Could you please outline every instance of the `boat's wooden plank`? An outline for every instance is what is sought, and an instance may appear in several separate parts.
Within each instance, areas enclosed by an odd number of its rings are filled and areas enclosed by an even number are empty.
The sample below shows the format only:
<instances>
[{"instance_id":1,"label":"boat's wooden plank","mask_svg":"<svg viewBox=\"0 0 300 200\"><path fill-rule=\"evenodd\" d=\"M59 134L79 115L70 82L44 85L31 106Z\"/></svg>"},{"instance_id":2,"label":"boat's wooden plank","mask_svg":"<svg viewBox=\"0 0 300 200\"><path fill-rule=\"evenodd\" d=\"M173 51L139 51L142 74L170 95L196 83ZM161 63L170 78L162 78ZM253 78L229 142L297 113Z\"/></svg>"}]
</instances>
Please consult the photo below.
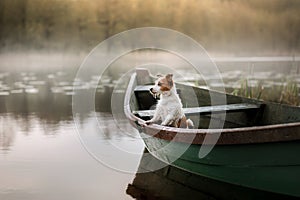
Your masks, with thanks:
<instances>
[{"instance_id":1,"label":"boat's wooden plank","mask_svg":"<svg viewBox=\"0 0 300 200\"><path fill-rule=\"evenodd\" d=\"M230 112L240 112L244 110L255 109L259 109L261 105L255 104L241 103L243 104L232 104L226 105L208 106L199 107L189 108L184 108L184 112L187 114L195 114L199 113L204 114L215 113Z\"/></svg>"},{"instance_id":2,"label":"boat's wooden plank","mask_svg":"<svg viewBox=\"0 0 300 200\"><path fill-rule=\"evenodd\" d=\"M134 90L134 92L142 92L146 91L149 92L150 88L154 86L152 85L140 85L136 86L136 88Z\"/></svg>"},{"instance_id":3,"label":"boat's wooden plank","mask_svg":"<svg viewBox=\"0 0 300 200\"><path fill-rule=\"evenodd\" d=\"M261 105L262 104L253 104L245 103L241 103L239 104L220 105L212 106L193 107L191 108L183 108L184 112L186 115L205 114L217 113L230 112L241 112L245 111L250 110L260 109ZM136 114L140 116L141 117L150 117L154 115L155 110L142 110L140 111L134 111L134 114Z\"/></svg>"}]
</instances>

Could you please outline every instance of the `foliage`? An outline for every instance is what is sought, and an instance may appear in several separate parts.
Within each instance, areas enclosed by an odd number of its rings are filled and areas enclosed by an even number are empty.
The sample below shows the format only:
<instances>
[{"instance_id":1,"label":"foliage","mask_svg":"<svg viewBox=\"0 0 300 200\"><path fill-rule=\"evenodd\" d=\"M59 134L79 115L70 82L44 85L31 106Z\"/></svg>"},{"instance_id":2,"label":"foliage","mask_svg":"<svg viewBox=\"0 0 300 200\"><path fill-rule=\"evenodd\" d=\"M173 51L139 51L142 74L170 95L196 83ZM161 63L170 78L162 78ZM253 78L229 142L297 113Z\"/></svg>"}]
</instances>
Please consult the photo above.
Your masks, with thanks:
<instances>
[{"instance_id":1,"label":"foliage","mask_svg":"<svg viewBox=\"0 0 300 200\"><path fill-rule=\"evenodd\" d=\"M300 1L296 0L253 0L249 1L237 0L206 0L202 1L194 0L127 0L52 0L0 0L0 49L6 49L20 47L39 49L45 48L50 49L72 48L89 50L101 41L116 33L132 28L147 26L159 26L178 30L194 38L209 50L239 54L241 52L250 52L258 54L267 53L288 53L292 54L299 53L300 15L299 17Z\"/></svg>"},{"instance_id":2,"label":"foliage","mask_svg":"<svg viewBox=\"0 0 300 200\"><path fill-rule=\"evenodd\" d=\"M286 104L298 106L300 105L300 89L298 86L297 82L294 80L282 80L281 84L274 84L265 89L264 85L264 81L257 81L259 82L255 85L249 85L249 80L245 79L243 79L239 81L241 85L240 88L236 88L232 93L234 95L241 96L249 98L259 99L267 101L269 101Z\"/></svg>"},{"instance_id":3,"label":"foliage","mask_svg":"<svg viewBox=\"0 0 300 200\"><path fill-rule=\"evenodd\" d=\"M299 96L299 89L297 83L297 82L289 80L286 84L282 86L281 96L280 97L280 103L285 103L293 105L300 105Z\"/></svg>"},{"instance_id":4,"label":"foliage","mask_svg":"<svg viewBox=\"0 0 300 200\"><path fill-rule=\"evenodd\" d=\"M231 93L238 96L243 96L249 98L251 98L260 99L263 91L264 89L262 82L263 81L259 81L255 86L250 86L249 83L248 79L245 78L245 79L240 80L241 85L240 88L237 88Z\"/></svg>"}]
</instances>

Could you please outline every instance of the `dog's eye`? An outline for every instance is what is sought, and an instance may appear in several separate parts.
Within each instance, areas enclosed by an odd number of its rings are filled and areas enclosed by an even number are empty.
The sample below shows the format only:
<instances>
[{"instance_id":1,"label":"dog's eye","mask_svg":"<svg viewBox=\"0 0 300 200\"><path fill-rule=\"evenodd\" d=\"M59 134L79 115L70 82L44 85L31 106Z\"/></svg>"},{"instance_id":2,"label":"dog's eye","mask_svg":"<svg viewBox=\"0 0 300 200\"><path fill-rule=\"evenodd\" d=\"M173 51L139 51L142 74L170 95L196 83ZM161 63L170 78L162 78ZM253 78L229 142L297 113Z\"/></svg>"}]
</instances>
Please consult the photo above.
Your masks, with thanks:
<instances>
[{"instance_id":1,"label":"dog's eye","mask_svg":"<svg viewBox=\"0 0 300 200\"><path fill-rule=\"evenodd\" d=\"M160 82L156 85L161 86L161 83Z\"/></svg>"}]
</instances>

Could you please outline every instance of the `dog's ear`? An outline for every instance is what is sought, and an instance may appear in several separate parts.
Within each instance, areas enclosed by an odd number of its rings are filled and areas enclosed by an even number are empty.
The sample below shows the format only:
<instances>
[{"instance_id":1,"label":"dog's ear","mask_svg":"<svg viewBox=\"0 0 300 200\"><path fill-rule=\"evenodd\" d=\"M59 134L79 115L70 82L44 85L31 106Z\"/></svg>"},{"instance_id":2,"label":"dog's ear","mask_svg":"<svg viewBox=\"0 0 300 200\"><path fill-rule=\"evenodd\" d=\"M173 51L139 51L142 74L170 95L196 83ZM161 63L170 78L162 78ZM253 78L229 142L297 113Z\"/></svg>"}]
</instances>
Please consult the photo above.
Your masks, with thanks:
<instances>
[{"instance_id":1,"label":"dog's ear","mask_svg":"<svg viewBox=\"0 0 300 200\"><path fill-rule=\"evenodd\" d=\"M174 74L168 74L167 73L166 78L168 81L172 81L173 75Z\"/></svg>"},{"instance_id":2,"label":"dog's ear","mask_svg":"<svg viewBox=\"0 0 300 200\"><path fill-rule=\"evenodd\" d=\"M173 79L173 74L167 74L166 77L166 81L167 79L168 83L170 86L171 88L173 85L173 81L172 77Z\"/></svg>"}]
</instances>

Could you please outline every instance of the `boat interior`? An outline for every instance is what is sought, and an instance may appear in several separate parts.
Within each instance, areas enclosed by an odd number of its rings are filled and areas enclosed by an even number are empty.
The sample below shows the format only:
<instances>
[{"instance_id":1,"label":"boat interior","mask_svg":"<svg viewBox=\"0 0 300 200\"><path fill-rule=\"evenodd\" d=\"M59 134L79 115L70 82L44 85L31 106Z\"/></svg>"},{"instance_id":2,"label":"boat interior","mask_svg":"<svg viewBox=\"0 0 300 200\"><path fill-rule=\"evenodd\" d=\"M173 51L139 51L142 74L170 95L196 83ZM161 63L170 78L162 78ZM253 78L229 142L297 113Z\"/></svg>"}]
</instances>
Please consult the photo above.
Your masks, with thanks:
<instances>
[{"instance_id":1,"label":"boat interior","mask_svg":"<svg viewBox=\"0 0 300 200\"><path fill-rule=\"evenodd\" d=\"M209 90L199 87L192 86L182 83L176 83L176 88L183 105L185 115L193 121L196 129L214 128L212 124L221 124L223 128L234 128L254 126L260 126L287 123L300 122L300 108L281 104L260 101L253 99L245 98L241 97ZM155 78L151 77L146 78L139 78L140 74L138 72L134 88L134 93L131 97L131 111L138 117L144 120L150 120L153 116L157 101L148 90L153 86ZM145 73L141 75L145 77ZM215 128L220 128L219 125Z\"/></svg>"}]
</instances>

